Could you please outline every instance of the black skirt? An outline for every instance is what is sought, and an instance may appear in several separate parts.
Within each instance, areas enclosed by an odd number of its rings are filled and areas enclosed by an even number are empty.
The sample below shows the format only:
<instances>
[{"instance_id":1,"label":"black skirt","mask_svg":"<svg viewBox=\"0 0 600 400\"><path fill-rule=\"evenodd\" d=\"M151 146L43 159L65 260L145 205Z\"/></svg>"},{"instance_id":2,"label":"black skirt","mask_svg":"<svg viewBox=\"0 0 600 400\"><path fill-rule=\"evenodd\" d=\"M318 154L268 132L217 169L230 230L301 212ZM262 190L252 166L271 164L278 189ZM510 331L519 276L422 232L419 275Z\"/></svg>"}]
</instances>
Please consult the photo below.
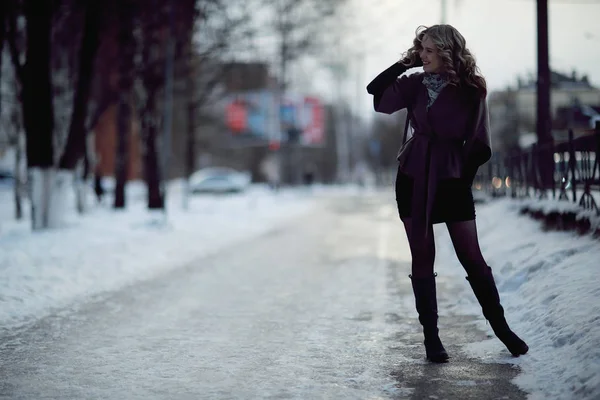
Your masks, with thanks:
<instances>
[{"instance_id":1,"label":"black skirt","mask_svg":"<svg viewBox=\"0 0 600 400\"><path fill-rule=\"evenodd\" d=\"M462 179L443 179L438 183L434 201L431 219L432 223L467 221L475 219L475 210L472 190L469 184ZM413 190L413 178L404 174L399 170L398 171L395 187L396 198L399 214L401 218L407 218L411 217L412 200Z\"/></svg>"}]
</instances>

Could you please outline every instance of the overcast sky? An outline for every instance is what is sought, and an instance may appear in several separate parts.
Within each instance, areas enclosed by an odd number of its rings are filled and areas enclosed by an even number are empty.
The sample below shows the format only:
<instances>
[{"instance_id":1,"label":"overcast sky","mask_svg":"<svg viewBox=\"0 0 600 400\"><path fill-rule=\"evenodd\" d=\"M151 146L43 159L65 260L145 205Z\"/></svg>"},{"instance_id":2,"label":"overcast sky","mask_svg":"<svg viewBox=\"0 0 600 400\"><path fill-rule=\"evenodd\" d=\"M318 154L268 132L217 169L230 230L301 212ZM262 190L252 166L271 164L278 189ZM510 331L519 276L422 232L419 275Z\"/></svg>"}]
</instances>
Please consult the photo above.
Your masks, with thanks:
<instances>
[{"instance_id":1,"label":"overcast sky","mask_svg":"<svg viewBox=\"0 0 600 400\"><path fill-rule=\"evenodd\" d=\"M465 37L491 87L498 89L514 82L516 75L536 71L537 43L536 0L447 0L448 22L456 27ZM590 76L593 82L600 86L600 1L564 0L549 0L549 27L551 68L570 71L574 68ZM441 0L379 0L376 6L367 6L371 1L357 0L352 3L360 9L360 14L374 18L365 26L360 26L361 33L366 36L385 35L385 42L380 49L370 51L367 70L370 75L377 71L377 63L385 64L387 60L410 45L413 31L419 24L430 25L439 22L441 15Z\"/></svg>"},{"instance_id":2,"label":"overcast sky","mask_svg":"<svg viewBox=\"0 0 600 400\"><path fill-rule=\"evenodd\" d=\"M464 36L492 90L502 89L509 85L515 85L517 77L537 73L537 39L536 0L447 0L447 22L456 27ZM360 86L364 87L368 81L393 62L410 46L417 26L439 23L441 16L441 0L349 0L350 5L346 10L349 22L342 41L345 47L356 53L355 61L350 65L346 91L350 94L360 93ZM600 0L549 0L549 32L551 69L571 74L574 67L579 75L586 74L594 85L600 87ZM331 91L331 74L321 73L318 79L313 75L299 76L300 81L314 80L312 86L319 92ZM370 99L365 95L365 108L369 109Z\"/></svg>"}]
</instances>

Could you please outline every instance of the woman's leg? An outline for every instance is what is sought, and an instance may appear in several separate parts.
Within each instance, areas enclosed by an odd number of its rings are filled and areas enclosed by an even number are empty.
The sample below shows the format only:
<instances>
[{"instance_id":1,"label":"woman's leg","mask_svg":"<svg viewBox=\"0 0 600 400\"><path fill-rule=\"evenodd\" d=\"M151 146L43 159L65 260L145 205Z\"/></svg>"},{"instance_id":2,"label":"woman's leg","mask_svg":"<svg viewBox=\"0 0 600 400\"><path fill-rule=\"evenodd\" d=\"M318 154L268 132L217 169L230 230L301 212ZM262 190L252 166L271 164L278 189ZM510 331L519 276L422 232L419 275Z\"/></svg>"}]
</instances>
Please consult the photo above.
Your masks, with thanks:
<instances>
[{"instance_id":1,"label":"woman's leg","mask_svg":"<svg viewBox=\"0 0 600 400\"><path fill-rule=\"evenodd\" d=\"M411 273L413 278L420 278L429 277L434 275L435 249L435 245L433 231L433 227L430 226L427 238L427 244L422 247L419 243L415 243L411 233L412 227L412 218L402 218L410 248L411 254Z\"/></svg>"},{"instance_id":2,"label":"woman's leg","mask_svg":"<svg viewBox=\"0 0 600 400\"><path fill-rule=\"evenodd\" d=\"M410 218L402 218L408 239L412 257L411 275L410 275L415 301L416 308L419 315L419 320L423 328L425 346L427 359L433 362L446 362L449 357L441 342L437 325L438 319L436 288L434 271L435 247L433 236L433 229L431 229L428 235L428 242L426 246L420 246L413 242L413 238L411 234L411 222Z\"/></svg>"},{"instance_id":3,"label":"woman's leg","mask_svg":"<svg viewBox=\"0 0 600 400\"><path fill-rule=\"evenodd\" d=\"M491 269L487 264L481 252L478 240L475 219L469 221L453 222L447 223L448 230L457 256L467 273L467 278L482 308L484 316L490 323L496 335L507 347L513 355L518 356L527 352L528 347L509 327L504 316L504 310L500 302L499 295Z\"/></svg>"},{"instance_id":4,"label":"woman's leg","mask_svg":"<svg viewBox=\"0 0 600 400\"><path fill-rule=\"evenodd\" d=\"M481 274L485 273L488 266L482 254L478 240L476 223L474 219L469 221L449 222L447 226L457 257L469 276Z\"/></svg>"}]
</instances>

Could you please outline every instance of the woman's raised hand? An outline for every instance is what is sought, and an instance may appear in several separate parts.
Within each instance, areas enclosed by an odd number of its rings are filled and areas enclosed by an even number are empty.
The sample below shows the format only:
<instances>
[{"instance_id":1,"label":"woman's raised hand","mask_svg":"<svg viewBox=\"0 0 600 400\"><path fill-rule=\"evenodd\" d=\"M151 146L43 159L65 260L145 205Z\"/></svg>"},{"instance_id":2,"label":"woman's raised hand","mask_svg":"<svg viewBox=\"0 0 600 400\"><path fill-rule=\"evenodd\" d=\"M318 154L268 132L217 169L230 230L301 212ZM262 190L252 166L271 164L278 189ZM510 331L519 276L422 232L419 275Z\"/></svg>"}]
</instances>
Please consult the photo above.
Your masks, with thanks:
<instances>
[{"instance_id":1,"label":"woman's raised hand","mask_svg":"<svg viewBox=\"0 0 600 400\"><path fill-rule=\"evenodd\" d=\"M418 53L417 54L416 52L409 55L404 56L399 62L401 64L409 68L419 67L423 66L423 63Z\"/></svg>"}]
</instances>

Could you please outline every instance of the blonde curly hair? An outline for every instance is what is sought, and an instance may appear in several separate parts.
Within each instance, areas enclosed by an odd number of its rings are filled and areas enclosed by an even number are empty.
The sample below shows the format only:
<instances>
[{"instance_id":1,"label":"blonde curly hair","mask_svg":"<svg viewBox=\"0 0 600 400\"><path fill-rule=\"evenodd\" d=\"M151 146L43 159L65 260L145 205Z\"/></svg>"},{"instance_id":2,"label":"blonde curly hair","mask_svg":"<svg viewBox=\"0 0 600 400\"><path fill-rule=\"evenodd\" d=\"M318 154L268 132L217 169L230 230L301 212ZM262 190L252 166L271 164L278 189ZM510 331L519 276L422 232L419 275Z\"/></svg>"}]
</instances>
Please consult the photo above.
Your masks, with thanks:
<instances>
[{"instance_id":1,"label":"blonde curly hair","mask_svg":"<svg viewBox=\"0 0 600 400\"><path fill-rule=\"evenodd\" d=\"M466 46L466 40L458 30L452 26L447 24L440 24L429 27L419 26L416 30L413 45L405 54L405 59L410 59L410 62L413 66L419 59L419 53L422 49L422 42L426 34L431 39L436 46L443 63L444 72L448 75L450 83L460 86L466 85L476 89L483 98L487 93L487 87L485 79L481 74L474 57Z\"/></svg>"}]
</instances>

